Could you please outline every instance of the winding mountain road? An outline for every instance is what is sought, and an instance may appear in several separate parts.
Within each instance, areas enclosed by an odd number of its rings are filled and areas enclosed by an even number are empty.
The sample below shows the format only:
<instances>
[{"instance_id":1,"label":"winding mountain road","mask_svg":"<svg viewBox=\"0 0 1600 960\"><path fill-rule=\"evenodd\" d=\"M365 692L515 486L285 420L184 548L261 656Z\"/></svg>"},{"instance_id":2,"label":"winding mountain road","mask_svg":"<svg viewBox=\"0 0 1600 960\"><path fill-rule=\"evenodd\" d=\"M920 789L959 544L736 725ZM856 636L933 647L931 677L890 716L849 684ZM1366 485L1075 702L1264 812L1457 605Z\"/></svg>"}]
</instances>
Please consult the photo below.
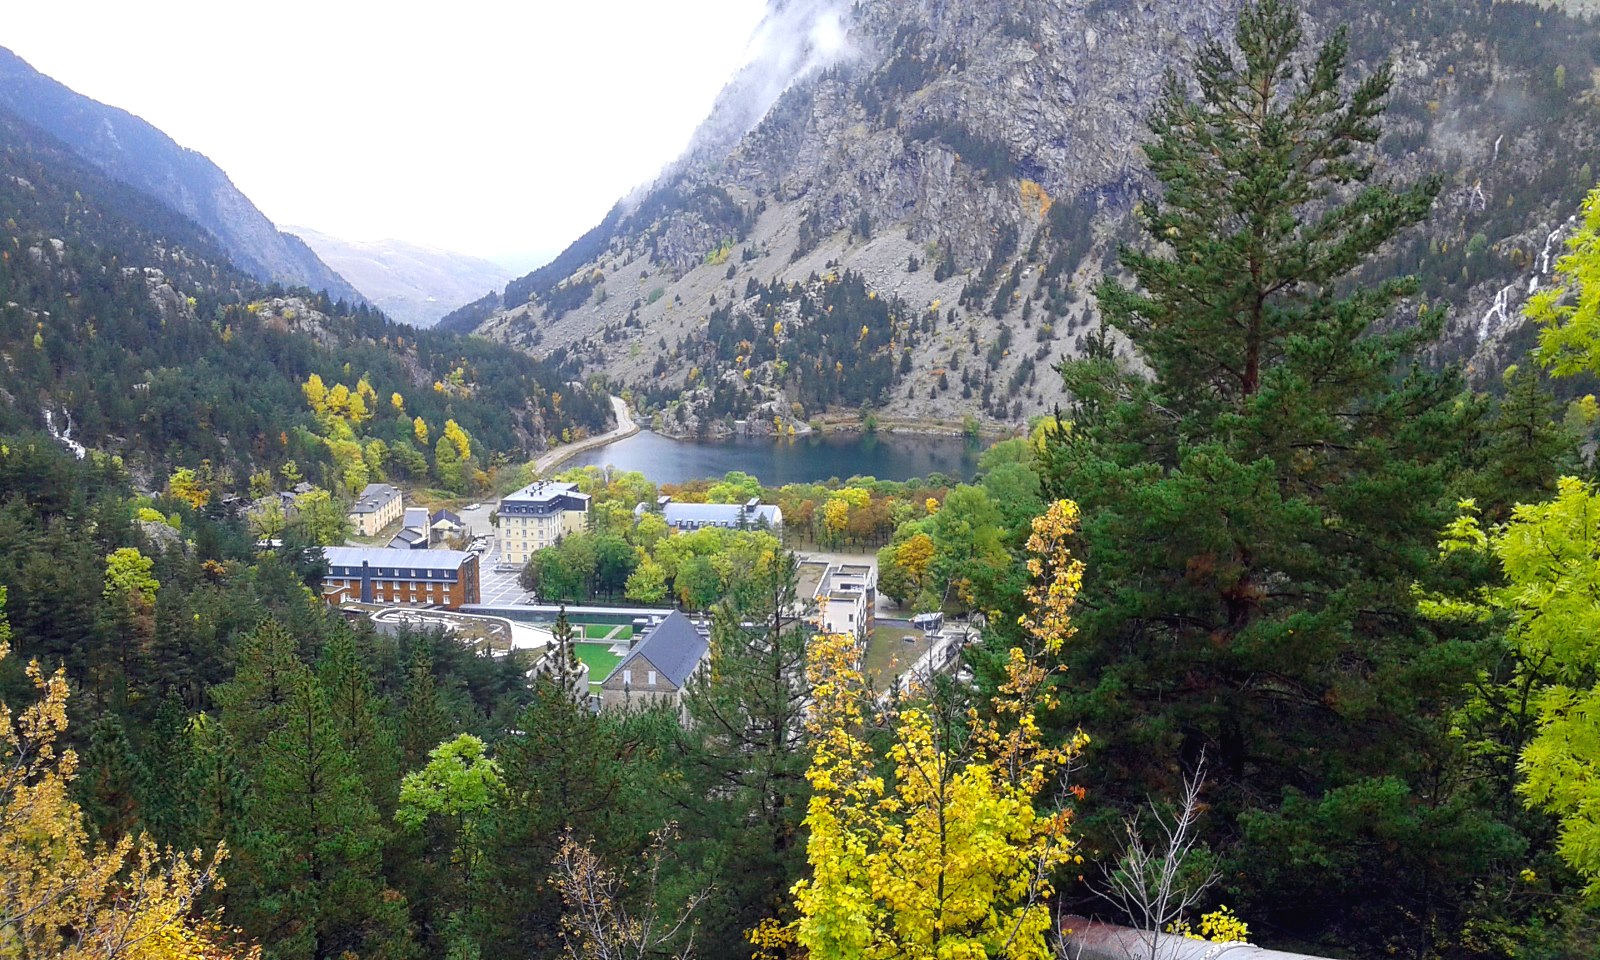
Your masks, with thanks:
<instances>
[{"instance_id":1,"label":"winding mountain road","mask_svg":"<svg viewBox=\"0 0 1600 960\"><path fill-rule=\"evenodd\" d=\"M545 476L570 458L578 454L634 435L641 429L632 418L626 403L620 397L610 396L617 424L614 429L602 434L553 448L535 460L535 470L538 475Z\"/></svg>"}]
</instances>

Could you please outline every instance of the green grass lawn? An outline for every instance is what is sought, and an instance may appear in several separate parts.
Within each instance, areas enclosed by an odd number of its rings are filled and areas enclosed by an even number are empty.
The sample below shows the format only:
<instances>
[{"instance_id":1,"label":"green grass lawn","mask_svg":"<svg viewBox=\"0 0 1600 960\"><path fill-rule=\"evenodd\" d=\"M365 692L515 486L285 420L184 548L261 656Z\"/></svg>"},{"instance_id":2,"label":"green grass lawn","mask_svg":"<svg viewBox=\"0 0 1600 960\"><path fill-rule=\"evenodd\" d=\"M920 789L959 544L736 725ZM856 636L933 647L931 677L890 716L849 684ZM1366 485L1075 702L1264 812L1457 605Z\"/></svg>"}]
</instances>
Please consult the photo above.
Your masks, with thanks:
<instances>
[{"instance_id":1,"label":"green grass lawn","mask_svg":"<svg viewBox=\"0 0 1600 960\"><path fill-rule=\"evenodd\" d=\"M598 684L615 668L622 658L611 651L609 643L580 642L574 644L579 659L589 667L591 684Z\"/></svg>"},{"instance_id":2,"label":"green grass lawn","mask_svg":"<svg viewBox=\"0 0 1600 960\"><path fill-rule=\"evenodd\" d=\"M633 635L633 629L631 625L597 624L587 624L582 626L582 634L585 640L599 640L626 641L631 639Z\"/></svg>"},{"instance_id":3,"label":"green grass lawn","mask_svg":"<svg viewBox=\"0 0 1600 960\"><path fill-rule=\"evenodd\" d=\"M896 675L906 672L929 647L922 630L876 626L872 631L868 641L864 667L869 680L879 689L884 688Z\"/></svg>"}]
</instances>

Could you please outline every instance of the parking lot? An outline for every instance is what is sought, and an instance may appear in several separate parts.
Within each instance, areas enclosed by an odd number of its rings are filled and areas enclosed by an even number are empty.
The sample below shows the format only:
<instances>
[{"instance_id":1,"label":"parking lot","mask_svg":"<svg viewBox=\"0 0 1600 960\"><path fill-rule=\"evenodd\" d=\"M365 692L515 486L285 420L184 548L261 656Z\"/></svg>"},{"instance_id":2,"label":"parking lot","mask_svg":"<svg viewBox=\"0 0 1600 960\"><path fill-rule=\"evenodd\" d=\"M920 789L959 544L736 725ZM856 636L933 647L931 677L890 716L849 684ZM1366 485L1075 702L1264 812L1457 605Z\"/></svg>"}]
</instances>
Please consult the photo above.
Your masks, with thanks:
<instances>
[{"instance_id":1,"label":"parking lot","mask_svg":"<svg viewBox=\"0 0 1600 960\"><path fill-rule=\"evenodd\" d=\"M497 570L498 554L492 553L484 556L480 564L480 578L481 604L514 604L520 602L528 594L517 581L520 570Z\"/></svg>"}]
</instances>

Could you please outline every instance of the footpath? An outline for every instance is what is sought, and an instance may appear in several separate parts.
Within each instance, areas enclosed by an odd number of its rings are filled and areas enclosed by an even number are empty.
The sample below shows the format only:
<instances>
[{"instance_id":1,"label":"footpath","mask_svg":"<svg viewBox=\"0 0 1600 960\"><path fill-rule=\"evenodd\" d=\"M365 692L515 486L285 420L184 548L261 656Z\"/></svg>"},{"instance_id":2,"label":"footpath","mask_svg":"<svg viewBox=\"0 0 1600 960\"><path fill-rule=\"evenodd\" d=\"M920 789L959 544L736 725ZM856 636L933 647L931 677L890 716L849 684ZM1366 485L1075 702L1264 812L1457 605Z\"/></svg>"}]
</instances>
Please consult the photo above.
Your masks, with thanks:
<instances>
[{"instance_id":1,"label":"footpath","mask_svg":"<svg viewBox=\"0 0 1600 960\"><path fill-rule=\"evenodd\" d=\"M535 470L538 475L545 476L566 461L579 454L634 435L641 429L632 418L625 402L620 397L612 396L611 400L617 425L614 429L602 434L553 448L535 460Z\"/></svg>"}]
</instances>

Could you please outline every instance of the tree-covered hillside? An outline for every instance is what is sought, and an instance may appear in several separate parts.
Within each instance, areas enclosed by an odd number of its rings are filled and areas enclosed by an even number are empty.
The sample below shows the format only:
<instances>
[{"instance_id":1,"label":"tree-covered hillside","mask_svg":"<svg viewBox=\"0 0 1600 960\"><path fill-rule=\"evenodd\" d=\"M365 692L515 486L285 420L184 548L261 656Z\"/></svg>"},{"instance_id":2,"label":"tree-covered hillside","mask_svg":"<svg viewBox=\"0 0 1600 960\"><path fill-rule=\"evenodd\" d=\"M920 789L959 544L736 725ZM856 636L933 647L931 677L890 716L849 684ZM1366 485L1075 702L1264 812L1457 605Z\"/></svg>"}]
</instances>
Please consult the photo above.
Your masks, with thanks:
<instances>
[{"instance_id":1,"label":"tree-covered hillside","mask_svg":"<svg viewBox=\"0 0 1600 960\"><path fill-rule=\"evenodd\" d=\"M562 435L603 429L611 413L603 395L568 383L564 372L482 339L410 329L391 322L369 308L329 302L326 296L263 286L234 268L204 231L149 197L98 174L47 135L10 114L0 112L0 211L5 250L0 256L0 353L6 374L0 396L0 425L9 430L70 423L73 439L145 462L154 473L207 460L219 467L274 468L292 459L303 465L329 461L328 445L302 387L312 375L374 398L362 439L416 454L452 420L477 442L480 467L495 457L524 458Z\"/></svg>"}]
</instances>

